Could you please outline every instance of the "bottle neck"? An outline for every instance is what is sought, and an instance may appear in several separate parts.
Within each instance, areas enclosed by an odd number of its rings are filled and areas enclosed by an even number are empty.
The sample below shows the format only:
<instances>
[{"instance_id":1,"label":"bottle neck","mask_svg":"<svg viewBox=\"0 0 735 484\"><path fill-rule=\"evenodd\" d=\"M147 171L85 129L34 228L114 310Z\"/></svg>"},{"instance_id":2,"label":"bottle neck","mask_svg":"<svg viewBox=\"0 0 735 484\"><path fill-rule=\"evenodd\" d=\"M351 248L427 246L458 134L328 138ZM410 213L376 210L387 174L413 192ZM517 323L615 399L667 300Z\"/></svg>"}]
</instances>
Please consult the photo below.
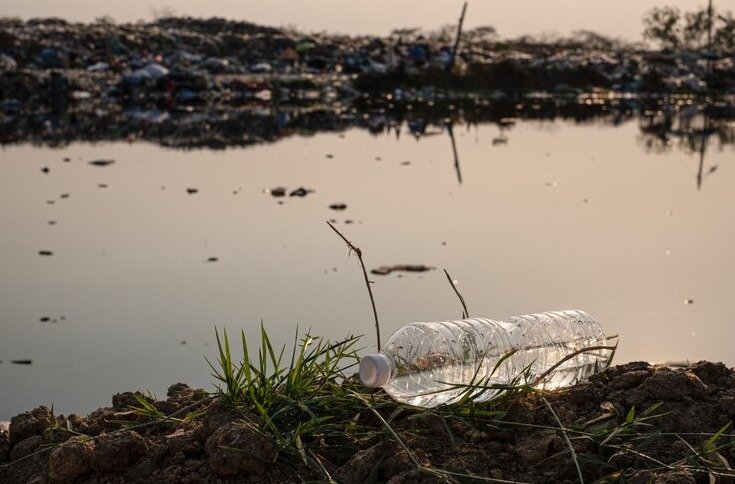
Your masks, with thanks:
<instances>
[{"instance_id":1,"label":"bottle neck","mask_svg":"<svg viewBox=\"0 0 735 484\"><path fill-rule=\"evenodd\" d=\"M377 353L365 356L360 360L359 369L359 375L362 382L366 386L375 388L385 386L392 378L395 374L395 368L393 363L384 353Z\"/></svg>"}]
</instances>

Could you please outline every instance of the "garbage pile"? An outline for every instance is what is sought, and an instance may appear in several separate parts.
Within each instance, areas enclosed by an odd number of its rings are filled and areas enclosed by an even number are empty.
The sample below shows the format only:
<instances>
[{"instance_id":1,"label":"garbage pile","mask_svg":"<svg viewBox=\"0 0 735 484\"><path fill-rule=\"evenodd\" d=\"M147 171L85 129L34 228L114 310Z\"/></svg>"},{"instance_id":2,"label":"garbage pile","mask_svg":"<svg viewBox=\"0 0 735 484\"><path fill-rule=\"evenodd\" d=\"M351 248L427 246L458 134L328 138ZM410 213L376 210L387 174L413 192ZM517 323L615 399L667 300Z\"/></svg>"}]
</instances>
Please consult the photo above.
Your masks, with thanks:
<instances>
[{"instance_id":1,"label":"garbage pile","mask_svg":"<svg viewBox=\"0 0 735 484\"><path fill-rule=\"evenodd\" d=\"M735 92L735 59L732 54L645 51L631 47L518 42L491 42L468 33L455 59L452 55L453 36L427 37L417 30L401 30L386 37L309 34L222 19L166 18L147 23L117 24L103 18L91 23L71 23L60 19L0 20L0 126L3 142L15 142L26 136L67 139L77 127L91 130L77 134L83 138L114 137L114 132L136 137L149 137L165 128L166 144L246 143L267 138L273 134L250 126L216 132L209 128L222 124L211 120L244 119L243 109L250 111L246 117L260 118L269 109L267 125L284 127L283 114L305 109L339 114L327 116L327 125L358 105L367 105L369 123L375 121L377 111L446 102L523 104L524 99L562 97L562 104L602 104L621 97L636 98L656 94L685 93L725 98ZM211 133L182 141L174 140L174 132L187 134L194 129Z\"/></svg>"}]
</instances>

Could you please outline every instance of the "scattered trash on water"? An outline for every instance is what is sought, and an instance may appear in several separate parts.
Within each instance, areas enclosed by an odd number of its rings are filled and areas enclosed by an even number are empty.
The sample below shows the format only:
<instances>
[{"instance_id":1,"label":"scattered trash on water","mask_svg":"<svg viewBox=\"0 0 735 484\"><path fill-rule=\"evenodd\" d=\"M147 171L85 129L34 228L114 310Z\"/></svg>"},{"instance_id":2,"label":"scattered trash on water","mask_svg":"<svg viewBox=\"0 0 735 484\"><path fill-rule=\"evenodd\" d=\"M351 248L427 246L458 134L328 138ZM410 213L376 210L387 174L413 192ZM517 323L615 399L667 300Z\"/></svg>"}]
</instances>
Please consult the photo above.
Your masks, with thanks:
<instances>
[{"instance_id":1,"label":"scattered trash on water","mask_svg":"<svg viewBox=\"0 0 735 484\"><path fill-rule=\"evenodd\" d=\"M329 208L333 210L340 211L345 210L347 207L347 205L343 203L337 203L329 205Z\"/></svg>"},{"instance_id":2,"label":"scattered trash on water","mask_svg":"<svg viewBox=\"0 0 735 484\"><path fill-rule=\"evenodd\" d=\"M53 254L53 252L48 250L41 250L37 253L41 256L52 256Z\"/></svg>"},{"instance_id":3,"label":"scattered trash on water","mask_svg":"<svg viewBox=\"0 0 735 484\"><path fill-rule=\"evenodd\" d=\"M71 158L69 157L65 157L61 160L64 162L70 162L71 160Z\"/></svg>"},{"instance_id":4,"label":"scattered trash on water","mask_svg":"<svg viewBox=\"0 0 735 484\"><path fill-rule=\"evenodd\" d=\"M12 365L13 364L20 365L30 365L32 364L32 360L30 359L19 359L17 360L11 360Z\"/></svg>"},{"instance_id":5,"label":"scattered trash on water","mask_svg":"<svg viewBox=\"0 0 735 484\"><path fill-rule=\"evenodd\" d=\"M187 343L187 341L186 340L182 340L180 343L180 345L186 345Z\"/></svg>"},{"instance_id":6,"label":"scattered trash on water","mask_svg":"<svg viewBox=\"0 0 735 484\"><path fill-rule=\"evenodd\" d=\"M186 191L189 194L194 194L198 193L198 189L196 188L187 188Z\"/></svg>"},{"instance_id":7,"label":"scattered trash on water","mask_svg":"<svg viewBox=\"0 0 735 484\"><path fill-rule=\"evenodd\" d=\"M47 316L46 316L39 318L39 321L43 323L48 322L52 319L51 318Z\"/></svg>"},{"instance_id":8,"label":"scattered trash on water","mask_svg":"<svg viewBox=\"0 0 735 484\"><path fill-rule=\"evenodd\" d=\"M549 182L546 182L545 185L547 187L555 187L557 186L557 182L553 181Z\"/></svg>"},{"instance_id":9,"label":"scattered trash on water","mask_svg":"<svg viewBox=\"0 0 735 484\"><path fill-rule=\"evenodd\" d=\"M401 164L399 165L403 166L407 166L411 164L411 161L403 161L399 163Z\"/></svg>"},{"instance_id":10,"label":"scattered trash on water","mask_svg":"<svg viewBox=\"0 0 735 484\"><path fill-rule=\"evenodd\" d=\"M42 169L41 167L41 172L45 174L49 173L50 169L47 167L43 167Z\"/></svg>"},{"instance_id":11,"label":"scattered trash on water","mask_svg":"<svg viewBox=\"0 0 735 484\"><path fill-rule=\"evenodd\" d=\"M115 163L115 161L111 159L99 159L101 160L97 160L89 161L88 164L99 167L105 167L111 165Z\"/></svg>"},{"instance_id":12,"label":"scattered trash on water","mask_svg":"<svg viewBox=\"0 0 735 484\"><path fill-rule=\"evenodd\" d=\"M217 262L219 260L218 257L208 257L207 261L205 262Z\"/></svg>"},{"instance_id":13,"label":"scattered trash on water","mask_svg":"<svg viewBox=\"0 0 735 484\"><path fill-rule=\"evenodd\" d=\"M55 220L49 220L48 223L48 225L56 225L57 223L57 221Z\"/></svg>"},{"instance_id":14,"label":"scattered trash on water","mask_svg":"<svg viewBox=\"0 0 735 484\"><path fill-rule=\"evenodd\" d=\"M691 305L695 303L694 299L685 299L684 301L684 305Z\"/></svg>"},{"instance_id":15,"label":"scattered trash on water","mask_svg":"<svg viewBox=\"0 0 735 484\"><path fill-rule=\"evenodd\" d=\"M54 205L55 204L55 200L48 200L47 199L46 204L50 205Z\"/></svg>"},{"instance_id":16,"label":"scattered trash on water","mask_svg":"<svg viewBox=\"0 0 735 484\"><path fill-rule=\"evenodd\" d=\"M390 266L382 266L371 270L371 273L377 275L387 275L393 272L423 272L433 270L435 270L435 267L421 264L398 264Z\"/></svg>"},{"instance_id":17,"label":"scattered trash on water","mask_svg":"<svg viewBox=\"0 0 735 484\"><path fill-rule=\"evenodd\" d=\"M670 256L671 254L671 250L667 249L665 252L666 257L667 256Z\"/></svg>"},{"instance_id":18,"label":"scattered trash on water","mask_svg":"<svg viewBox=\"0 0 735 484\"><path fill-rule=\"evenodd\" d=\"M61 199L66 199L70 197L70 194L66 193L62 194L60 196Z\"/></svg>"},{"instance_id":19,"label":"scattered trash on water","mask_svg":"<svg viewBox=\"0 0 735 484\"><path fill-rule=\"evenodd\" d=\"M587 204L589 201L589 199L588 198L584 198L583 201L583 203Z\"/></svg>"},{"instance_id":20,"label":"scattered trash on water","mask_svg":"<svg viewBox=\"0 0 735 484\"><path fill-rule=\"evenodd\" d=\"M97 186L100 188L107 188L108 186L108 184L104 183L99 183Z\"/></svg>"},{"instance_id":21,"label":"scattered trash on water","mask_svg":"<svg viewBox=\"0 0 735 484\"><path fill-rule=\"evenodd\" d=\"M329 153L324 156L329 159L333 159L334 155Z\"/></svg>"},{"instance_id":22,"label":"scattered trash on water","mask_svg":"<svg viewBox=\"0 0 735 484\"><path fill-rule=\"evenodd\" d=\"M268 188L264 189L264 193L269 194L274 197L281 197L285 196L286 192L286 188L278 186L280 187L270 188Z\"/></svg>"},{"instance_id":23,"label":"scattered trash on water","mask_svg":"<svg viewBox=\"0 0 735 484\"><path fill-rule=\"evenodd\" d=\"M300 197L304 197L310 193L312 193L316 190L310 189L308 189L304 187L300 187L288 193L290 197L292 197L296 196Z\"/></svg>"}]
</instances>

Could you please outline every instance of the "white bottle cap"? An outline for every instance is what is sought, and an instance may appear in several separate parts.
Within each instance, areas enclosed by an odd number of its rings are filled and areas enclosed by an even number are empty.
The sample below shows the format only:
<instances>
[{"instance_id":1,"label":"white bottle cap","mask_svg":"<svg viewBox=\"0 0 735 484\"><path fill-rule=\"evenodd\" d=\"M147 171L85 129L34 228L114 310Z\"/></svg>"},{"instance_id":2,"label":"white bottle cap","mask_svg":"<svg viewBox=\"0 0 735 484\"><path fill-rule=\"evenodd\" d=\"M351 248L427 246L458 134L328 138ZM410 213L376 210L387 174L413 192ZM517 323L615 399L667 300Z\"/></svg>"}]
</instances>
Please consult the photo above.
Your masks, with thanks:
<instances>
[{"instance_id":1,"label":"white bottle cap","mask_svg":"<svg viewBox=\"0 0 735 484\"><path fill-rule=\"evenodd\" d=\"M388 383L390 379L392 371L392 365L390 360L384 354L378 353L365 356L360 360L359 369L359 375L363 384L369 387L381 387Z\"/></svg>"}]
</instances>

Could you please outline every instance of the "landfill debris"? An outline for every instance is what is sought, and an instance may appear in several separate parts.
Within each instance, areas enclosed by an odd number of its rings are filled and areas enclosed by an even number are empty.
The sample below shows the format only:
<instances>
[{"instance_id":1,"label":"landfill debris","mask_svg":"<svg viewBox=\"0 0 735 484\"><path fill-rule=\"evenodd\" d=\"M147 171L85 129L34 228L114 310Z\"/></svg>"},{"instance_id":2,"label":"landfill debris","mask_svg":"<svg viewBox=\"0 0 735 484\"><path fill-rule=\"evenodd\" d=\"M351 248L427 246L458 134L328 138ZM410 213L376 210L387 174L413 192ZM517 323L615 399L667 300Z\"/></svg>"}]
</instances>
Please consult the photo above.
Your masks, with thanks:
<instances>
[{"instance_id":1,"label":"landfill debris","mask_svg":"<svg viewBox=\"0 0 735 484\"><path fill-rule=\"evenodd\" d=\"M387 275L393 272L424 272L428 271L435 270L435 267L421 264L397 264L390 266L381 266L377 268L371 270L371 273L377 275Z\"/></svg>"}]
</instances>

